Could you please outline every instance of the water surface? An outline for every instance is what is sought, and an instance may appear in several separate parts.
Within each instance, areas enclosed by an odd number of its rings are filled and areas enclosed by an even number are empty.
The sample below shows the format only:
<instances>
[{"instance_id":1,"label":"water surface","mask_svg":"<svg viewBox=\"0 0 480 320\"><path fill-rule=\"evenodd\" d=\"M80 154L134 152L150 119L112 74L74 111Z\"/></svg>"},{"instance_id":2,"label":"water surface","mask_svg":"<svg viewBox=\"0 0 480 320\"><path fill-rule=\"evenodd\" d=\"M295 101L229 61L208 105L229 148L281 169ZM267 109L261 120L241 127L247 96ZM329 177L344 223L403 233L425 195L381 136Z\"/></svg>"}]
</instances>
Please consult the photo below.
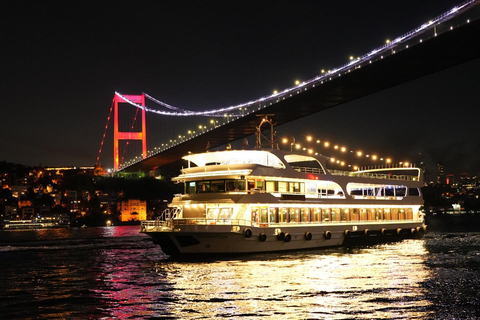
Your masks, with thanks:
<instances>
[{"instance_id":1,"label":"water surface","mask_svg":"<svg viewBox=\"0 0 480 320\"><path fill-rule=\"evenodd\" d=\"M103 318L156 318L191 319L233 317L261 318L380 319L473 319L480 317L478 293L480 286L480 232L430 233L422 240L411 240L368 247L336 249L195 259L173 259L168 257L144 235L139 233L139 226L120 227L55 229L31 231L0 232L0 274L2 285L0 289L0 318L64 318L68 319Z\"/></svg>"}]
</instances>

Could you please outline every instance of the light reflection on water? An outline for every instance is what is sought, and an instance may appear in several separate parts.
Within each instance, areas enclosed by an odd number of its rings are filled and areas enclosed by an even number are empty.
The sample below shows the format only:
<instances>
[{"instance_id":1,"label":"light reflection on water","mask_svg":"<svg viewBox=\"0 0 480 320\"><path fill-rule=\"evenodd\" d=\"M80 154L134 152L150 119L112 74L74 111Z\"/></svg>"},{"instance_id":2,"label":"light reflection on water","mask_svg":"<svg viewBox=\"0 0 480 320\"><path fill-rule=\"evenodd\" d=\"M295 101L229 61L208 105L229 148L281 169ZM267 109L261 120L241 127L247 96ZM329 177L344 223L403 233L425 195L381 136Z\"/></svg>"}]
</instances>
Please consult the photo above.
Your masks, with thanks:
<instances>
[{"instance_id":1,"label":"light reflection on water","mask_svg":"<svg viewBox=\"0 0 480 320\"><path fill-rule=\"evenodd\" d=\"M167 257L146 236L138 234L138 227L116 227L38 232L21 235L17 233L0 233L0 275L3 286L0 290L0 318L29 318L36 317L80 319L89 318L194 318L243 317L355 319L390 318L405 319L447 319L451 318L472 319L479 316L477 309L480 304L476 297L480 284L478 269L480 265L480 234L432 234L421 240L411 240L362 248L325 250L198 259L172 259Z\"/></svg>"},{"instance_id":2,"label":"light reflection on water","mask_svg":"<svg viewBox=\"0 0 480 320\"><path fill-rule=\"evenodd\" d=\"M292 317L309 318L327 317L331 319L360 318L404 318L425 317L428 313L425 307L429 302L423 300L421 283L429 274L424 264L426 252L421 241L405 241L405 242L369 248L349 250L333 250L280 255L276 254L256 255L251 259L217 261L208 263L156 262L155 269L161 279L173 283L175 288L170 310L172 314L181 316L185 311L185 304L190 306L191 313L198 312L209 317L224 317L236 315L269 316L284 315Z\"/></svg>"}]
</instances>

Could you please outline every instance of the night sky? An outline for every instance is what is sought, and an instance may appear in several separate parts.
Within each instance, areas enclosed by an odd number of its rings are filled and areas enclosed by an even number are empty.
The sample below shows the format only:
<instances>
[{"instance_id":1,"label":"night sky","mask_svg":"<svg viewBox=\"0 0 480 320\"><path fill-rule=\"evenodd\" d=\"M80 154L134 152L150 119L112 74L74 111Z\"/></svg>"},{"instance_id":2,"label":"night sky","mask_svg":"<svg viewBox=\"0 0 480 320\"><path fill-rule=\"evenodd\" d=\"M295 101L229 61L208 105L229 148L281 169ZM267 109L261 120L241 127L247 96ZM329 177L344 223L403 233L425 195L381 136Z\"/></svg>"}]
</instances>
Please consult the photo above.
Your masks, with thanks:
<instances>
[{"instance_id":1,"label":"night sky","mask_svg":"<svg viewBox=\"0 0 480 320\"><path fill-rule=\"evenodd\" d=\"M30 165L58 166L63 165L94 165L114 93L135 94L145 92L174 106L197 110L217 108L238 104L292 86L295 80L308 80L324 69L337 67L347 62L350 55L359 56L443 13L460 2L434 0L372 1L123 1L6 1L0 4L0 31L2 40L0 66L1 83L0 144L0 160ZM372 95L277 128L280 134L311 135L380 154L402 154L407 159L419 159L431 166L439 161L444 163L446 172L480 174L480 131L478 111L480 104L480 59L473 61ZM102 155L104 163L111 166L113 155Z\"/></svg>"}]
</instances>

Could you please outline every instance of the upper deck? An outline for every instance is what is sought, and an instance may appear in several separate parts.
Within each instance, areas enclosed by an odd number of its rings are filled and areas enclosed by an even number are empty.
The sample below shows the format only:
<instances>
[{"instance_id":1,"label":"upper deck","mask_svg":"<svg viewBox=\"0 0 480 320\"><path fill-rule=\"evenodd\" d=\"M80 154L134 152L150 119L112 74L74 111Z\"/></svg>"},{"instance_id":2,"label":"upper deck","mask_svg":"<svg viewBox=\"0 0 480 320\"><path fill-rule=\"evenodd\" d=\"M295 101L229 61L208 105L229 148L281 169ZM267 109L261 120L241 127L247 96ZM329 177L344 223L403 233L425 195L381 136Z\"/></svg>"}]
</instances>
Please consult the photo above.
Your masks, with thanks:
<instances>
[{"instance_id":1,"label":"upper deck","mask_svg":"<svg viewBox=\"0 0 480 320\"><path fill-rule=\"evenodd\" d=\"M327 163L328 157L321 155L307 155L297 154L281 150L226 150L224 151L208 152L197 154L191 154L183 157L183 159L188 161L188 168L182 169L182 174L173 180L180 181L189 181L200 177L241 176L246 176L251 174L260 167L275 169L274 171L263 170L261 173L267 175L273 175L294 178L300 177L297 173L307 174L311 178L319 180L325 177L335 180L335 176L358 178L390 180L415 181L421 181L422 172L419 168L411 167L389 167L366 170L351 171L341 170L327 170ZM191 166L192 162L195 166Z\"/></svg>"}]
</instances>

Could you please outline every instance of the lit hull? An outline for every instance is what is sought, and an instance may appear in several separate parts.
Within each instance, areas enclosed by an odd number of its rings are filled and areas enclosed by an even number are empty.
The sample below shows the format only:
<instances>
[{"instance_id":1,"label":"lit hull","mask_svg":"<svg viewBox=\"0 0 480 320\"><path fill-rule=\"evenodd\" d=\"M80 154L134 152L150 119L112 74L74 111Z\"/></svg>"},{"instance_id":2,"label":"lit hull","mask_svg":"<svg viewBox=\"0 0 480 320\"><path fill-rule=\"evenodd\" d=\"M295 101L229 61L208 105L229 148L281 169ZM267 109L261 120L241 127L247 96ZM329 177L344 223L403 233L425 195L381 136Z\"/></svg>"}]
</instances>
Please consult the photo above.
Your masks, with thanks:
<instances>
[{"instance_id":1,"label":"lit hull","mask_svg":"<svg viewBox=\"0 0 480 320\"><path fill-rule=\"evenodd\" d=\"M239 227L238 231L234 231L231 225L220 226L216 225L197 225L191 226L185 225L177 226L175 231L156 231L149 229L147 225L142 225L142 231L152 237L155 243L159 245L164 253L168 255L199 254L223 254L269 252L300 250L341 246L392 241L408 238L418 238L422 237L426 229L423 223L419 222L385 223L363 223L356 224L348 223L315 225L262 227Z\"/></svg>"}]
</instances>

